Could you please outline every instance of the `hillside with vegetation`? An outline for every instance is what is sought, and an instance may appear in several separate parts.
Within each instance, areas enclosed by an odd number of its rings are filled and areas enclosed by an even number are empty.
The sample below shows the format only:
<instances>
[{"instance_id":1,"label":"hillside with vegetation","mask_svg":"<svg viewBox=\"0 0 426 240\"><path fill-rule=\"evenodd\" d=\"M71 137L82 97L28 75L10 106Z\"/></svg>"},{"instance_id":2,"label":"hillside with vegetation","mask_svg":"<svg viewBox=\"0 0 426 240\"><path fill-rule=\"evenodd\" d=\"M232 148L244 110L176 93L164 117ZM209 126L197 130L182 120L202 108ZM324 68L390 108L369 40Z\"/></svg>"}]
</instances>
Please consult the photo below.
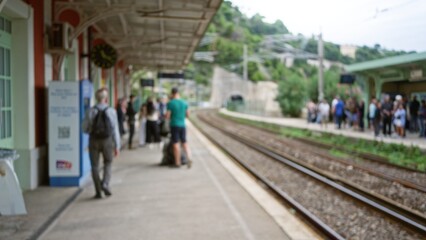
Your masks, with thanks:
<instances>
[{"instance_id":1,"label":"hillside with vegetation","mask_svg":"<svg viewBox=\"0 0 426 240\"><path fill-rule=\"evenodd\" d=\"M318 74L317 67L308 64L308 59L314 59L317 52L318 41L315 36L308 37L292 34L282 21L278 20L273 23L265 22L263 17L258 14L248 17L229 1L224 1L209 27L205 37L206 41L202 41L196 52L211 52L215 53L213 62L195 61L190 64L186 70L186 74L190 76L198 83L208 85L212 74L213 65L218 65L228 70L242 75L243 67L243 48L246 44L248 48L248 78L252 81L272 80L279 84L280 94L277 99L285 115L297 116L305 101L304 100L318 98L317 82ZM394 51L383 49L377 43L374 47L362 46L358 47L355 58L351 58L340 53L340 44L324 41L324 56L326 60L337 64L324 72L325 83L324 90L325 98L330 101L336 93L346 96L354 93L348 90L346 86L339 86L338 82L342 64L350 64L392 56L406 54L402 51ZM294 62L291 67L287 67L280 57L285 53L295 54ZM286 40L270 41L272 35L280 35L285 36ZM289 96L297 96L297 100L289 99Z\"/></svg>"}]
</instances>

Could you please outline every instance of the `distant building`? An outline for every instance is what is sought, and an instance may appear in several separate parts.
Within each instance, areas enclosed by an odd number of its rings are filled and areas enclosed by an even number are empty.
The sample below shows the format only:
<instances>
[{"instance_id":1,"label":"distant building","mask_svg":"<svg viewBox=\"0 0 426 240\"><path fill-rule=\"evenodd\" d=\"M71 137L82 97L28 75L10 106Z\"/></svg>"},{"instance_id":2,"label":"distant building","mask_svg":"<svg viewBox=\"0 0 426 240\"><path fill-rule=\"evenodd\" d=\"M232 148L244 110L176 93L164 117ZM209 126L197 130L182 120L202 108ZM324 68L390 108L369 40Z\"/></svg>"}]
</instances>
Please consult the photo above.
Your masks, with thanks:
<instances>
[{"instance_id":1,"label":"distant building","mask_svg":"<svg viewBox=\"0 0 426 240\"><path fill-rule=\"evenodd\" d=\"M278 56L280 60L280 62L284 64L287 68L293 67L295 58L294 57L293 55L286 53L280 53L282 54L278 54Z\"/></svg>"},{"instance_id":2,"label":"distant building","mask_svg":"<svg viewBox=\"0 0 426 240\"><path fill-rule=\"evenodd\" d=\"M357 47L353 45L341 45L340 48L340 53L345 56L352 57L350 58L354 58L356 57L356 53Z\"/></svg>"},{"instance_id":3,"label":"distant building","mask_svg":"<svg viewBox=\"0 0 426 240\"><path fill-rule=\"evenodd\" d=\"M283 59L286 66L286 67L291 68L289 67L293 67L294 63L294 57L288 57Z\"/></svg>"}]
</instances>

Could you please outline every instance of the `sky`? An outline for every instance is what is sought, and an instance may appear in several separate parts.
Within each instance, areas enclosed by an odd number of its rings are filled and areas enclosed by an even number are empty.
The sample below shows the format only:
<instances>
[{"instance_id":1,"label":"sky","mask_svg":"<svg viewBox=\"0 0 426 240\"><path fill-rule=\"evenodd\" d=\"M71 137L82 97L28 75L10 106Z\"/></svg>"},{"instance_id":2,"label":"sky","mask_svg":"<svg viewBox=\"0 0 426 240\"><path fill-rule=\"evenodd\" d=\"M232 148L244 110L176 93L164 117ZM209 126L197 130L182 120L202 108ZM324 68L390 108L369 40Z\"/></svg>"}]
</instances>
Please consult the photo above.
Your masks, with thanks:
<instances>
[{"instance_id":1,"label":"sky","mask_svg":"<svg viewBox=\"0 0 426 240\"><path fill-rule=\"evenodd\" d=\"M361 45L373 46L377 43L386 49L395 50L415 51L419 52L426 51L426 0L231 0L232 4L239 7L240 11L249 16L258 13L265 17L265 21L269 22L273 22L278 19L282 20L291 33L296 34L300 33L306 36L316 35L322 32L324 40L340 44Z\"/></svg>"}]
</instances>

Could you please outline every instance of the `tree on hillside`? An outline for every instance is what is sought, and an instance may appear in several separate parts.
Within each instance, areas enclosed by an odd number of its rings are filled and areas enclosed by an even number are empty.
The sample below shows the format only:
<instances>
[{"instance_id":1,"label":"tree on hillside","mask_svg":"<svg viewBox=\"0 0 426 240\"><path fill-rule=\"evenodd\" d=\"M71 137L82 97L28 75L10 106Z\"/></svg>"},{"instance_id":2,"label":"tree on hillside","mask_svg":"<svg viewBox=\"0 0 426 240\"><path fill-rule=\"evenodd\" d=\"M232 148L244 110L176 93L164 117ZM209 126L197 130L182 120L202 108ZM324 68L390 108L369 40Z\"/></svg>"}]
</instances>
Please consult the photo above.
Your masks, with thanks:
<instances>
[{"instance_id":1,"label":"tree on hillside","mask_svg":"<svg viewBox=\"0 0 426 240\"><path fill-rule=\"evenodd\" d=\"M280 20L275 21L272 25L263 21L264 17L258 14L255 14L254 16L250 18L249 23L249 27L252 34L259 35L265 35L280 34L284 34L288 33L288 30Z\"/></svg>"},{"instance_id":2,"label":"tree on hillside","mask_svg":"<svg viewBox=\"0 0 426 240\"><path fill-rule=\"evenodd\" d=\"M288 116L295 117L299 117L302 109L304 106L306 99L307 90L306 85L306 81L301 81L301 77L296 74L292 74L287 77L287 79L279 82L279 89L278 87L279 92L276 100L277 100L281 108L283 115Z\"/></svg>"},{"instance_id":3,"label":"tree on hillside","mask_svg":"<svg viewBox=\"0 0 426 240\"><path fill-rule=\"evenodd\" d=\"M223 66L229 65L230 64L234 64L238 63L242 61L243 49L243 45L239 43L223 38L221 38L216 41L216 45L212 46L212 51L217 51L218 53L215 58L215 62Z\"/></svg>"},{"instance_id":4,"label":"tree on hillside","mask_svg":"<svg viewBox=\"0 0 426 240\"><path fill-rule=\"evenodd\" d=\"M350 86L346 85L342 85L339 83L341 70L337 67L333 67L328 70L324 72L324 97L329 103L337 95L341 96L343 100L351 96L350 95L350 89L349 91ZM318 76L316 72L316 75L312 75L309 77L307 89L308 95L312 100L316 101L318 98ZM353 88L357 88L356 84ZM354 96L358 98L360 96Z\"/></svg>"},{"instance_id":5,"label":"tree on hillside","mask_svg":"<svg viewBox=\"0 0 426 240\"><path fill-rule=\"evenodd\" d=\"M276 59L270 59L266 61L265 62L265 66L269 71L271 75L271 79L275 81L284 80L286 76L290 73L290 70L287 68L285 66L280 60Z\"/></svg>"},{"instance_id":6,"label":"tree on hillside","mask_svg":"<svg viewBox=\"0 0 426 240\"><path fill-rule=\"evenodd\" d=\"M263 75L260 71L258 65L260 63L252 62L248 62L248 75L249 79L255 82L264 80L266 78Z\"/></svg>"},{"instance_id":7,"label":"tree on hillside","mask_svg":"<svg viewBox=\"0 0 426 240\"><path fill-rule=\"evenodd\" d=\"M194 62L189 64L185 71L185 75L188 79L189 76L198 84L208 85L209 81L213 74L213 70L211 64L212 63L204 62Z\"/></svg>"}]
</instances>

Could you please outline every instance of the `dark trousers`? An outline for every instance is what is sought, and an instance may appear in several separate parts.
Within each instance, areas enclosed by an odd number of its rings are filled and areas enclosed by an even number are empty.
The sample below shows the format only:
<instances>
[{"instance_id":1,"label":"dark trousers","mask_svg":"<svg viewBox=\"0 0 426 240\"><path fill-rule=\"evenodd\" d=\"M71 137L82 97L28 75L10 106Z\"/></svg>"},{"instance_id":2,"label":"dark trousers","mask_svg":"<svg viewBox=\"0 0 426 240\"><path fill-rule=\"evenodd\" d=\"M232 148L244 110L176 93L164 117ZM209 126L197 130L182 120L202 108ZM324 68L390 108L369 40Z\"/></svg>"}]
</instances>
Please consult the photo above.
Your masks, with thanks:
<instances>
[{"instance_id":1,"label":"dark trousers","mask_svg":"<svg viewBox=\"0 0 426 240\"><path fill-rule=\"evenodd\" d=\"M374 129L374 135L377 136L379 135L380 131L380 121L378 120L373 120L370 122L372 122Z\"/></svg>"},{"instance_id":2,"label":"dark trousers","mask_svg":"<svg viewBox=\"0 0 426 240\"><path fill-rule=\"evenodd\" d=\"M111 177L111 167L113 159L114 144L112 138L108 138L103 140L92 139L92 137L89 142L89 155L91 163L93 183L94 183L96 193L101 194L102 187L108 188ZM103 170L103 179L101 180L99 175L100 167L99 160L101 153L104 161Z\"/></svg>"},{"instance_id":3,"label":"dark trousers","mask_svg":"<svg viewBox=\"0 0 426 240\"><path fill-rule=\"evenodd\" d=\"M146 125L146 130L147 136L146 140L147 143L151 143L155 142L156 143L160 142L160 131L159 126L157 121L151 121L147 120Z\"/></svg>"},{"instance_id":4,"label":"dark trousers","mask_svg":"<svg viewBox=\"0 0 426 240\"><path fill-rule=\"evenodd\" d=\"M310 123L312 122L312 119L314 114L312 112L308 111L308 115L307 122Z\"/></svg>"},{"instance_id":5,"label":"dark trousers","mask_svg":"<svg viewBox=\"0 0 426 240\"><path fill-rule=\"evenodd\" d=\"M422 117L420 117L418 122L419 126L419 133L420 137L422 137L426 136L426 123L424 118Z\"/></svg>"},{"instance_id":6,"label":"dark trousers","mask_svg":"<svg viewBox=\"0 0 426 240\"><path fill-rule=\"evenodd\" d=\"M386 116L383 120L383 135L391 135L392 131L391 129L392 125L391 122L391 118L387 117Z\"/></svg>"},{"instance_id":7,"label":"dark trousers","mask_svg":"<svg viewBox=\"0 0 426 240\"><path fill-rule=\"evenodd\" d=\"M419 124L418 126L419 117L416 115L412 115L411 117L410 126L409 124L410 131L414 131L415 132L419 131Z\"/></svg>"},{"instance_id":8,"label":"dark trousers","mask_svg":"<svg viewBox=\"0 0 426 240\"><path fill-rule=\"evenodd\" d=\"M338 129L341 129L341 127L343 116L336 116L337 123Z\"/></svg>"},{"instance_id":9,"label":"dark trousers","mask_svg":"<svg viewBox=\"0 0 426 240\"><path fill-rule=\"evenodd\" d=\"M359 116L358 121L359 127L362 132L364 129L364 116L360 115L362 116Z\"/></svg>"},{"instance_id":10,"label":"dark trousers","mask_svg":"<svg viewBox=\"0 0 426 240\"><path fill-rule=\"evenodd\" d=\"M125 133L124 126L124 122L122 121L118 121L119 130L120 136L123 136Z\"/></svg>"},{"instance_id":11,"label":"dark trousers","mask_svg":"<svg viewBox=\"0 0 426 240\"><path fill-rule=\"evenodd\" d=\"M129 133L128 146L130 147L132 146L132 142L135 131L135 123L133 122L128 122L129 128Z\"/></svg>"}]
</instances>

